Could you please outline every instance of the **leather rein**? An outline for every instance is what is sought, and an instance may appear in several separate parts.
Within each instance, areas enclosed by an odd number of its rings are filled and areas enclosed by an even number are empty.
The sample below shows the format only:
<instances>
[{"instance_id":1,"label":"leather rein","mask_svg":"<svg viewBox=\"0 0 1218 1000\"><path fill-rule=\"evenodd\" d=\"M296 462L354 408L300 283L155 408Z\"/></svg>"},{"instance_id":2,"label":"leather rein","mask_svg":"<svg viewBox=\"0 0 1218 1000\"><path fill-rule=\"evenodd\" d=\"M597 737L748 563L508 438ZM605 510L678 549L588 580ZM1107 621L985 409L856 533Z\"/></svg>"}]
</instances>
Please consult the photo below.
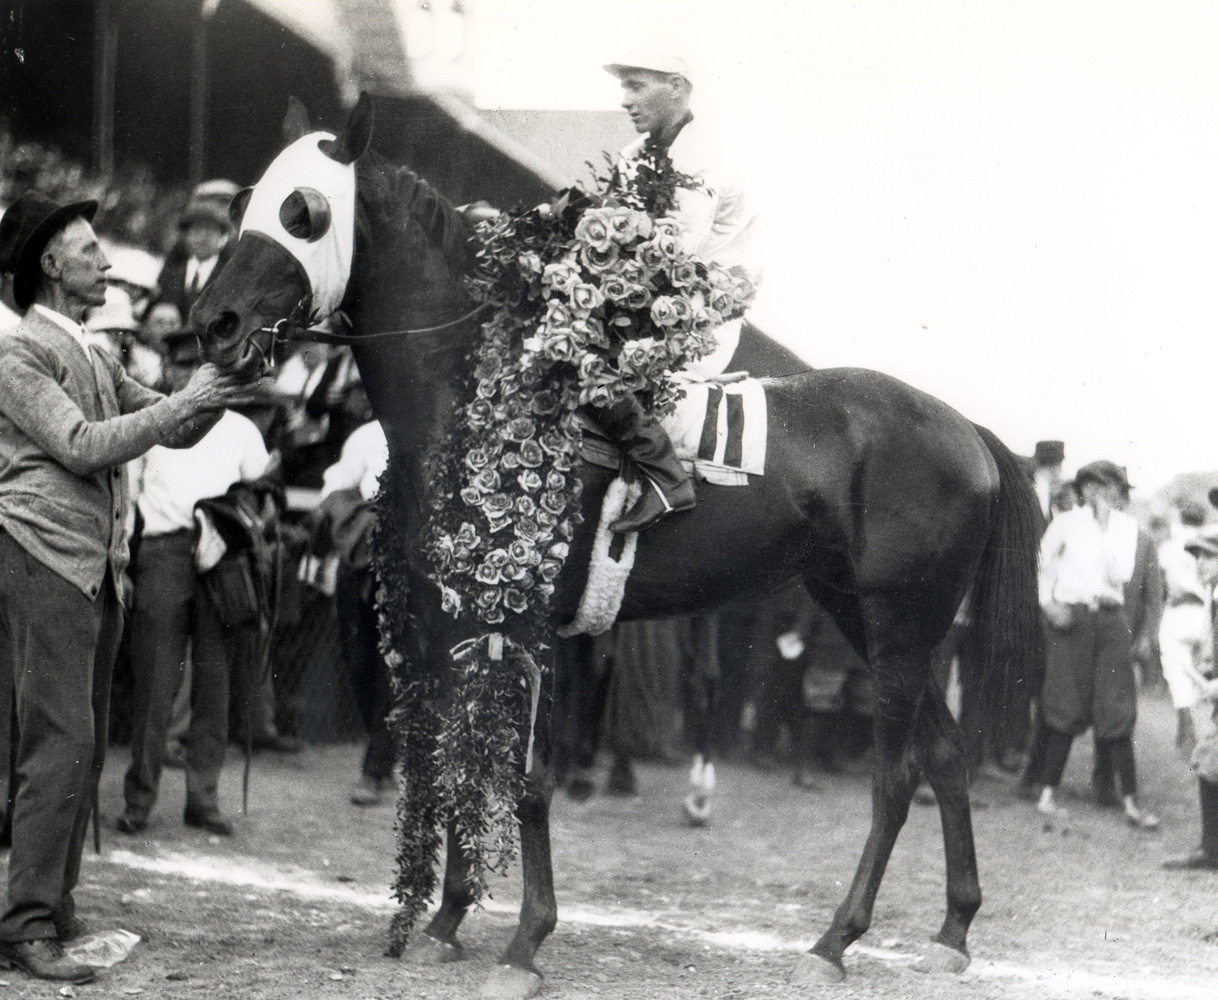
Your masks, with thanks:
<instances>
[{"instance_id":1,"label":"leather rein","mask_svg":"<svg viewBox=\"0 0 1218 1000\"><path fill-rule=\"evenodd\" d=\"M308 322L299 321L307 314L307 298L300 301L290 314L271 326L258 328L248 339L263 357L264 368L275 368L275 348L280 340L288 342L317 342L341 345L352 345L372 340L388 338L406 338L431 335L459 327L495 305L490 302L484 302L457 318L438 325L372 332L363 334L336 331L308 325L315 317L308 317ZM344 313L337 311L333 314L350 332L351 323ZM271 338L264 349L253 334L268 333Z\"/></svg>"}]
</instances>

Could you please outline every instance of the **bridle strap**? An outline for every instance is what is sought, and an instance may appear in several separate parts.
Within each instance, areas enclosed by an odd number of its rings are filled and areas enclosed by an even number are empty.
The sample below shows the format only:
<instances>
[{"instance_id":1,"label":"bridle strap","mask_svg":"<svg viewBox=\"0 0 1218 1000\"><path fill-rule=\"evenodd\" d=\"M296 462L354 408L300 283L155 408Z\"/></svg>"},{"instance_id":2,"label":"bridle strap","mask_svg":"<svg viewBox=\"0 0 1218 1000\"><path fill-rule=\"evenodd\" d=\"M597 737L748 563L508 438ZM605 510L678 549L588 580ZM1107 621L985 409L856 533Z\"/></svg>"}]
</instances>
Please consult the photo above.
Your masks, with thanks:
<instances>
[{"instance_id":1,"label":"bridle strap","mask_svg":"<svg viewBox=\"0 0 1218 1000\"><path fill-rule=\"evenodd\" d=\"M287 321L280 321L284 326L279 329L279 333L285 340L308 341L341 344L354 344L370 340L394 337L408 337L429 335L443 332L461 325L475 317L487 309L492 307L493 303L483 303L458 318L438 325L372 332L363 334L341 333L318 328L287 325Z\"/></svg>"},{"instance_id":2,"label":"bridle strap","mask_svg":"<svg viewBox=\"0 0 1218 1000\"><path fill-rule=\"evenodd\" d=\"M272 326L260 328L256 333L266 332L270 333L270 342L264 351L255 340L251 341L262 354L266 363L271 365L277 340L296 342L316 342L341 345L352 345L378 339L423 336L439 333L461 326L493 306L493 302L484 302L456 319L432 326L380 331L359 334L338 332L317 327L304 326L292 320L300 312L299 308L290 316L280 320Z\"/></svg>"}]
</instances>

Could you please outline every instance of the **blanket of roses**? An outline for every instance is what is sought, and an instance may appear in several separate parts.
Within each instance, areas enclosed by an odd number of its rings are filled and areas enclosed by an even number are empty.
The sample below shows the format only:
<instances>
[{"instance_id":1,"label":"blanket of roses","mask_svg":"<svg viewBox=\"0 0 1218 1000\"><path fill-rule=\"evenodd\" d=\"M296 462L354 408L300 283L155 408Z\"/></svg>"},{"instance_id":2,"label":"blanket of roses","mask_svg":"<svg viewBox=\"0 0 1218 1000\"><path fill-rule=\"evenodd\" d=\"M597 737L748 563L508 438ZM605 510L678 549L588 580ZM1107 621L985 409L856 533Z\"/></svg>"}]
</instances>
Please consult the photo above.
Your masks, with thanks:
<instances>
[{"instance_id":1,"label":"blanket of roses","mask_svg":"<svg viewBox=\"0 0 1218 1000\"><path fill-rule=\"evenodd\" d=\"M632 392L661 414L670 411L681 391L671 376L715 347L715 328L743 313L754 293L749 281L692 257L683 246L678 218L671 214L682 196L699 194L700 182L675 172L666 156L653 150L599 181L594 192L573 190L528 211L502 214L478 227L477 266L467 280L476 297L494 307L471 359L464 399L440 444L429 457L430 517L424 541L430 577L438 587L442 610L470 623L473 639L454 656L445 697L442 680L400 663L406 619L402 595L391 590L405 575L381 561L382 643L399 679L396 724L406 766L399 815L399 874L395 889L403 907L394 923L390 950L398 950L434 890L440 823L452 823L470 865L470 881L481 897L488 872L504 871L517 849L511 807L522 792L540 681L534 656L553 639L547 610L579 516L580 481L574 471L580 445L577 408L610 406ZM389 519L382 518L382 553L402 551L385 533Z\"/></svg>"}]
</instances>

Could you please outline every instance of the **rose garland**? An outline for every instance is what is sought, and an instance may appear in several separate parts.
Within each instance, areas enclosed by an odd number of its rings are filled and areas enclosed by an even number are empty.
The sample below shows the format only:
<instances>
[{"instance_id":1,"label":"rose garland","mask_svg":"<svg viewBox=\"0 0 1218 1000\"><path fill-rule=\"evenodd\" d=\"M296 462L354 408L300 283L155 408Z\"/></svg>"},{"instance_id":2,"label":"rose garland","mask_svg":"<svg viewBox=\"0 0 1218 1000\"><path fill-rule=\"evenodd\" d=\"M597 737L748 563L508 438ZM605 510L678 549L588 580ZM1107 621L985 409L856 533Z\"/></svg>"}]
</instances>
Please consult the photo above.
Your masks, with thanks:
<instances>
[{"instance_id":1,"label":"rose garland","mask_svg":"<svg viewBox=\"0 0 1218 1000\"><path fill-rule=\"evenodd\" d=\"M574 472L582 436L575 413L580 406L610 406L631 393L644 397L656 412L669 412L681 393L671 374L714 348L714 329L742 313L754 294L749 282L686 255L671 211L681 188L697 188L699 182L676 172L665 155L650 148L626 170L599 180L596 192L566 191L553 203L481 224L475 271L467 280L476 296L497 306L474 351L462 406L428 459L430 520L422 537L429 578L438 587L441 610L468 624L471 641L443 676L401 655L409 647L405 546L396 533L395 487L383 490L377 539L383 648L395 675L394 727L405 766L398 812L398 875L393 889L402 906L391 927L390 953L397 955L435 888L441 824L453 824L477 899L487 891L487 874L504 871L517 851L513 809L524 789L524 767L541 680L527 651L541 649L553 639L546 611L578 521L581 483Z\"/></svg>"}]
</instances>

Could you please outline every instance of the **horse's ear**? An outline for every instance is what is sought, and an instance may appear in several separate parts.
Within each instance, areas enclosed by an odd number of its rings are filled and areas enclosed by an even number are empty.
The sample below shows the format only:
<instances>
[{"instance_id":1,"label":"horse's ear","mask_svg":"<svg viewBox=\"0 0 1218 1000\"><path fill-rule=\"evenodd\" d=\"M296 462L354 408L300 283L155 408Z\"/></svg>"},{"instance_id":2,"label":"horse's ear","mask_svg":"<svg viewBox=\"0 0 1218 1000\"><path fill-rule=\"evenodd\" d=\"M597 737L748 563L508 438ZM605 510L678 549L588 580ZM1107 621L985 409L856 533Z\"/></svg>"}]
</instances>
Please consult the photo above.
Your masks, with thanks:
<instances>
[{"instance_id":1,"label":"horse's ear","mask_svg":"<svg viewBox=\"0 0 1218 1000\"><path fill-rule=\"evenodd\" d=\"M326 155L340 163L351 164L363 154L370 143L373 123L373 116L371 100L367 92L362 92L343 129L333 141L320 143L319 146Z\"/></svg>"},{"instance_id":2,"label":"horse's ear","mask_svg":"<svg viewBox=\"0 0 1218 1000\"><path fill-rule=\"evenodd\" d=\"M228 209L229 218L235 227L239 227L245 211L253 192L253 187L245 187L239 191L233 196Z\"/></svg>"},{"instance_id":3,"label":"horse's ear","mask_svg":"<svg viewBox=\"0 0 1218 1000\"><path fill-rule=\"evenodd\" d=\"M288 106L282 126L282 132L286 143L290 144L312 131L307 110L299 99L293 95L288 98Z\"/></svg>"}]
</instances>

